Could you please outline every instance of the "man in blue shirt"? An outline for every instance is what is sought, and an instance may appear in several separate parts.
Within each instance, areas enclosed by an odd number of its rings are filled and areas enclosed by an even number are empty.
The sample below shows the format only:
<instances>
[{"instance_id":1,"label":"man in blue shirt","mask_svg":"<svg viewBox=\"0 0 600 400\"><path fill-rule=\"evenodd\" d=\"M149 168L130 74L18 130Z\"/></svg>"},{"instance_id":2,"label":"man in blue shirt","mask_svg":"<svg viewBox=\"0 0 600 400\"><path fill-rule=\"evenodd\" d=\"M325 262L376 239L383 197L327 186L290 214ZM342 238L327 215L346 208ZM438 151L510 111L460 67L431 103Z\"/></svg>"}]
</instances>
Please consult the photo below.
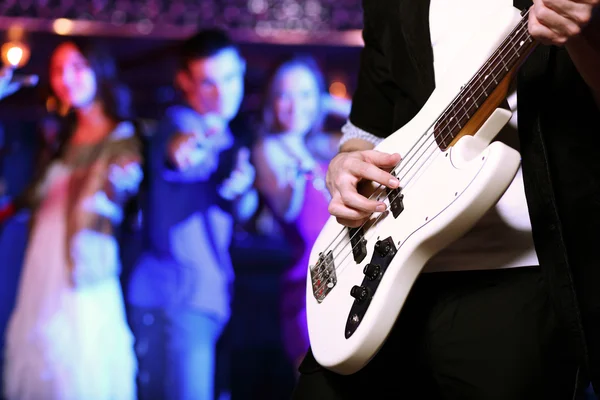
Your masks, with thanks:
<instances>
[{"instance_id":1,"label":"man in blue shirt","mask_svg":"<svg viewBox=\"0 0 600 400\"><path fill-rule=\"evenodd\" d=\"M145 219L146 241L145 250L132 274L129 290L129 300L139 362L140 398L155 397L164 390L163 398L213 400L215 348L223 328L230 316L230 290L234 276L228 249L232 235L233 214L253 198L254 169L249 162L249 149L241 147L228 126L238 112L243 95L244 61L235 45L223 31L206 29L183 43L179 56L180 62L175 81L185 101L168 109L149 145L148 164L148 188Z\"/></svg>"}]
</instances>

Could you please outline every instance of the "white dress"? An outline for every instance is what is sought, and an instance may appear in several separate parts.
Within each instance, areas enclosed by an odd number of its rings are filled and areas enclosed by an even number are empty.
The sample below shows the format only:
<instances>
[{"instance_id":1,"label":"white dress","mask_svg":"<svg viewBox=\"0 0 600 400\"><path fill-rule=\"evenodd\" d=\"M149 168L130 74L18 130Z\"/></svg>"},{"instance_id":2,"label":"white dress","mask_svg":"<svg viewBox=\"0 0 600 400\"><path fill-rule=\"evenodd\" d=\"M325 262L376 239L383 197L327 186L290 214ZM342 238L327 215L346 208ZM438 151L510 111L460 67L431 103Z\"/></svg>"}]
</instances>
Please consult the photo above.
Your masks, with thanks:
<instances>
[{"instance_id":1,"label":"white dress","mask_svg":"<svg viewBox=\"0 0 600 400\"><path fill-rule=\"evenodd\" d=\"M71 170L66 166L56 162L49 170L46 183L44 200L38 211L26 255L16 305L7 328L4 372L5 396L10 400L130 400L136 399L135 379L136 361L133 346L133 337L127 325L118 273L119 268L118 247L114 237L90 231L82 231L73 238L71 250L76 268L111 268L111 277L94 284L75 288L70 284L66 255L66 232L67 190Z\"/></svg>"}]
</instances>

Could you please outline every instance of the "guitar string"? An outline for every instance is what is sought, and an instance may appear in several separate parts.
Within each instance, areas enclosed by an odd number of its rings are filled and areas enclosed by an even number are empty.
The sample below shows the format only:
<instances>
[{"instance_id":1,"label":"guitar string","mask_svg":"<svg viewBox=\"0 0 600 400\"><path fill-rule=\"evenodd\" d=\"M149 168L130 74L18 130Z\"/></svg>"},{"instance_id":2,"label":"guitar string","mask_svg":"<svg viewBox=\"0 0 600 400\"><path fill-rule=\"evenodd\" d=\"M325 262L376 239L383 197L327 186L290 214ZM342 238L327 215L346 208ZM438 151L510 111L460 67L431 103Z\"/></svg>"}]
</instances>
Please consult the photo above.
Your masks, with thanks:
<instances>
[{"instance_id":1,"label":"guitar string","mask_svg":"<svg viewBox=\"0 0 600 400\"><path fill-rule=\"evenodd\" d=\"M526 19L526 18L530 10L527 10L520 22L516 26L501 45L492 56L480 69L468 83L464 85L465 88L475 79L482 74L483 70L488 66L488 64L496 62L498 57L502 57L501 52L505 50L508 46L512 47L510 41L512 40L511 36L516 35L518 30ZM463 101L463 97L467 91L463 90L459 94L433 124L432 126L439 122L442 116L450 109L455 108L457 102ZM406 157L393 167L395 170L400 164L407 165L413 155L414 147L407 152ZM344 228L337 235L329 246L325 249L323 253L326 253L329 249L332 243L336 241L339 237L341 235L346 233L346 228ZM386 187L380 184L379 187L368 199L372 199L375 194L380 195L382 191L386 189ZM452 119L450 119L446 125L440 130L444 130L448 126ZM353 239L357 232L350 238ZM332 250L333 251L337 250L337 246ZM479 89L482 84L481 84L476 88ZM428 132L431 126L425 131ZM447 136L441 140L445 140L448 136ZM355 229L358 229L362 228L362 226ZM453 115L456 116L456 111Z\"/></svg>"},{"instance_id":2,"label":"guitar string","mask_svg":"<svg viewBox=\"0 0 600 400\"><path fill-rule=\"evenodd\" d=\"M341 268L342 263L353 253L353 251L360 243L353 246L350 252L345 254L339 263L339 258L343 255L342 252L348 247L348 243L345 243L343 248L338 254L333 257L334 264L339 265L335 269L336 273L341 274L345 268ZM430 144L428 148L418 157L422 159L426 152L429 151L433 146L433 151L426 157L426 162L430 160L434 156L438 149L435 142ZM372 220L367 221L366 224L370 223L374 225L384 216L386 212L382 212L374 221ZM322 279L323 275L329 271L324 270L318 274L312 281L314 286L315 280ZM316 291L322 289L324 284L327 284L327 281L320 284L317 283ZM404 186L405 187L410 184L410 183L416 175L415 173L408 181ZM400 193L390 201L390 204L394 202L398 196L403 193ZM414 163L410 166L410 170L418 164ZM370 232L370 237L374 236L376 232ZM513 62L513 56L511 56L511 60L509 60L509 64ZM492 85L490 84L484 88L484 90L489 88ZM421 171L422 165L417 171L417 173ZM402 179L408 175L408 173L405 173ZM482 96L478 96L476 101L480 99ZM389 195L385 198L389 200ZM443 153L438 153L438 155L445 154ZM523 39L522 35L519 39ZM494 69L498 69L496 65ZM517 57L521 56L517 54ZM467 115L466 113L463 115ZM524 38L527 39L527 37Z\"/></svg>"},{"instance_id":3,"label":"guitar string","mask_svg":"<svg viewBox=\"0 0 600 400\"><path fill-rule=\"evenodd\" d=\"M337 274L341 275L346 267L342 268L344 261L352 254L354 250L361 243L358 243L352 247L350 252L348 252L344 255L342 254L349 244L351 245L351 241L345 243L341 251L336 255L332 257L334 262L334 267ZM327 269L322 269L311 281L314 291L319 291L328 283L327 281L319 282L323 277L323 275L329 272ZM446 153L437 153L438 148L437 148L436 143L432 143L433 147L433 151L428 155L425 161L413 175L409 179L403 186L405 188L409 185L418 173L422 171L423 166L426 162L431 160L432 156L437 155L438 156ZM376 225L379 220L385 215L388 210L386 208L386 212L382 212L374 221L372 220L367 221L367 224ZM368 232L368 236L365 240L370 240L377 232L377 227L375 231ZM390 205L396 200L397 196L402 195L402 193L398 193L394 198L390 200ZM416 166L416 163L410 167L411 169ZM343 256L341 263L338 259ZM419 158L423 158L425 151ZM485 87L485 89L489 88L491 84ZM430 147L426 151L431 150L431 145ZM478 101L481 97L480 95L477 99ZM408 176L408 173L403 176ZM339 244L335 247L339 247Z\"/></svg>"},{"instance_id":4,"label":"guitar string","mask_svg":"<svg viewBox=\"0 0 600 400\"><path fill-rule=\"evenodd\" d=\"M428 156L425 161L429 161L439 148L438 149L436 140L442 135L435 135L435 132L433 138L433 143L429 144L429 145L422 154L419 155L417 162L409 164L410 158L404 159L400 161L402 162L398 164L392 169L396 169L400 164L402 170L402 167L408 167L409 171L417 166L419 159L423 158L426 152L430 151L433 146L433 153ZM523 18L516 27L511 34L507 37L506 42L510 42L514 39L521 40L528 40L527 33L529 32L518 32L519 30L523 28L523 23L527 14L526 12ZM503 65L494 65L497 60L498 56L502 57L502 55L497 54L489 60L482 68L482 70L486 67L493 67L493 72L499 67L507 69L507 65L506 61ZM466 91L463 90L447 108L433 125L438 122L444 114L447 114L447 111L456 107L453 107L456 102L460 101L460 97L464 97ZM356 229L364 228L363 227L371 222L374 226L390 208L387 206L386 210L379 215L373 223L371 219L361 225L362 226ZM348 247L348 243L345 243L343 248L338 254L333 256L334 266L341 255L341 253ZM314 281L317 281L322 278L324 274L328 272L325 268L325 270L320 272L316 276L312 278L313 284L314 287ZM341 262L336 263L339 265L341 265L349 255L353 253L354 249L361 243L357 243L356 245L352 246L351 251L345 255ZM387 187L381 185L370 198L378 192L377 198L382 194L380 193L387 191ZM483 91L487 97L487 93L484 92L493 84L490 84L484 87L485 82L483 82L474 90L477 91L483 87ZM440 129L441 132L445 131L448 127L451 121L458 115L454 111L453 116L445 126ZM444 140L450 136L452 136L452 131L458 126L460 126L460 121L453 126L451 131L441 139ZM499 49L497 52L501 52L510 46L514 47L514 45L510 43L504 43L504 48ZM416 175L415 173L403 186L403 190L408 185ZM420 145L418 151L422 148L431 137L427 137L429 135L425 134L424 137L426 137L425 143ZM341 233L345 233L346 228L344 228L336 237L333 241L334 242L338 239ZM326 282L320 284L315 288L317 291L321 289ZM512 64L515 60L513 59L514 55L513 54L508 62L508 65ZM403 194L400 193L390 201L390 205L396 200L397 196ZM464 117L466 115L469 119L468 112L464 112L460 117ZM339 243L333 248L332 252L336 250L339 247L340 243ZM476 98L475 103L484 96L481 95ZM405 173L400 179L404 179L409 173ZM353 238L358 232L349 239L350 245ZM422 164L417 171L417 173L421 171L423 164ZM331 243L328 247L324 253L326 253L333 243ZM390 194L388 194L385 199L390 200ZM424 139L421 137L415 146ZM521 35L517 38L513 38L515 34ZM477 73L473 79L478 77L481 74ZM463 111L467 111L464 107L460 107ZM338 267L334 267L337 273L339 266ZM517 53L517 60L521 55ZM414 154L414 151L411 155L411 158ZM437 155L444 154L445 153L440 153ZM427 131L428 131L432 128L430 127ZM501 60L505 62L505 59ZM497 80L495 83L498 84ZM465 87L469 86L467 84ZM341 270L339 272L341 275ZM524 37L523 33L525 33Z\"/></svg>"},{"instance_id":5,"label":"guitar string","mask_svg":"<svg viewBox=\"0 0 600 400\"><path fill-rule=\"evenodd\" d=\"M510 46L513 47L510 42L514 39L510 36L520 35L517 39L523 39L522 34L518 32L522 27L525 20L524 16L511 33L505 40L505 42L497 52L500 53L508 47ZM499 67L493 63L499 60L496 59L503 56L500 54L496 54L488 60L480 70L471 80L476 79L480 75L482 75L485 68L493 67L494 71ZM406 167L413 168L417 163L410 164L411 159L415 155L414 151L414 147L418 145L418 141L413 148L406 154L410 154L410 156L403 159L393 168L396 169L400 164L401 168ZM449 109L454 108L455 103L463 99L461 99L467 91L463 90L451 104L446 109L442 114L442 115L446 114ZM386 191L386 187L380 184L373 194L370 198L377 194L377 197L379 197L383 191ZM441 127L440 131L444 131L450 124L453 119L452 117L445 126ZM336 241L343 232L345 234L346 227L340 232L333 241ZM482 87L485 82L481 82L476 89L476 91ZM449 134L445 136L442 140L446 139L450 136L452 136L452 130L451 130ZM417 150L421 150L426 143L422 143ZM440 117L431 125L433 126L440 121ZM425 134L419 141L423 140L424 136L427 143L427 134ZM340 244L338 243L331 251L335 251ZM460 121L452 127L453 130L456 126L460 126ZM368 222L368 221L360 227L355 229L357 230L365 226ZM352 240L356 236L357 232L349 239ZM324 252L327 252L331 246L330 244ZM509 65L513 60L511 55L511 60L509 60ZM434 137L435 139L439 138L440 134ZM481 97L480 95L475 101L479 100ZM489 85L484 88L484 92L489 86ZM431 126L427 129L427 133L430 130ZM454 112L454 116L458 116L456 112ZM463 116L466 115L468 116L468 113L464 113ZM461 107L462 111L466 108ZM465 85L466 88L470 82ZM506 63L504 63L505 68L506 70ZM422 154L418 156L421 158Z\"/></svg>"}]
</instances>

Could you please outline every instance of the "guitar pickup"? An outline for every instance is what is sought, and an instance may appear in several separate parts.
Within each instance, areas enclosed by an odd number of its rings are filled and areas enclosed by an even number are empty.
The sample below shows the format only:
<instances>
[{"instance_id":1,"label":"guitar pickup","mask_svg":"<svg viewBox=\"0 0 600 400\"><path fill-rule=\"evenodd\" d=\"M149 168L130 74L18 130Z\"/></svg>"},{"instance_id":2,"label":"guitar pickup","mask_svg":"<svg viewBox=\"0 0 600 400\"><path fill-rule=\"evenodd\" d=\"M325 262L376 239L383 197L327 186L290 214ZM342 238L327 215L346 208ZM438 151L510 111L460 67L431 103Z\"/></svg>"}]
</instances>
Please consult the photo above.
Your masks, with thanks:
<instances>
[{"instance_id":1,"label":"guitar pickup","mask_svg":"<svg viewBox=\"0 0 600 400\"><path fill-rule=\"evenodd\" d=\"M388 197L390 205L390 209L395 219L401 214L404 209L403 199L405 194L402 194L402 189L403 188L399 187L395 189L387 188ZM392 172L392 175L396 177L396 174Z\"/></svg>"},{"instance_id":2,"label":"guitar pickup","mask_svg":"<svg viewBox=\"0 0 600 400\"><path fill-rule=\"evenodd\" d=\"M364 232L362 227L357 228L348 228L348 231L352 248L353 257L356 263L359 264L363 261L367 254L367 242L364 238Z\"/></svg>"}]
</instances>

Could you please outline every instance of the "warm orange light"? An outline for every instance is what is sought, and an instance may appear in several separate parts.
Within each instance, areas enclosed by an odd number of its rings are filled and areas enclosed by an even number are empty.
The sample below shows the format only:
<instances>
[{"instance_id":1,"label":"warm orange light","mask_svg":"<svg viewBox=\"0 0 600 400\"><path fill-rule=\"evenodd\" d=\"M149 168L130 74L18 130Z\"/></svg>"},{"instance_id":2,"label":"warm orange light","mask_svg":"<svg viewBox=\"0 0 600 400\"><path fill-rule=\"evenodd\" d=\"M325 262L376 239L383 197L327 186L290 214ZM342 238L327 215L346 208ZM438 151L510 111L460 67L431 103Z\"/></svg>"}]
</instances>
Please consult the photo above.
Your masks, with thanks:
<instances>
[{"instance_id":1,"label":"warm orange light","mask_svg":"<svg viewBox=\"0 0 600 400\"><path fill-rule=\"evenodd\" d=\"M10 65L16 68L20 68L24 66L29 60L30 55L30 51L28 46L21 42L8 42L3 44L0 50L1 55L4 65Z\"/></svg>"},{"instance_id":2,"label":"warm orange light","mask_svg":"<svg viewBox=\"0 0 600 400\"><path fill-rule=\"evenodd\" d=\"M7 59L9 63L13 66L18 66L23 56L23 50L19 47L11 47L7 52Z\"/></svg>"},{"instance_id":3,"label":"warm orange light","mask_svg":"<svg viewBox=\"0 0 600 400\"><path fill-rule=\"evenodd\" d=\"M329 86L329 91L332 96L341 98L345 98L347 94L347 89L345 84L341 82L337 81L335 81Z\"/></svg>"},{"instance_id":4,"label":"warm orange light","mask_svg":"<svg viewBox=\"0 0 600 400\"><path fill-rule=\"evenodd\" d=\"M67 35L71 33L73 29L74 23L72 20L64 18L58 18L60 19L56 19L53 23L53 29L56 34L61 35Z\"/></svg>"}]
</instances>

